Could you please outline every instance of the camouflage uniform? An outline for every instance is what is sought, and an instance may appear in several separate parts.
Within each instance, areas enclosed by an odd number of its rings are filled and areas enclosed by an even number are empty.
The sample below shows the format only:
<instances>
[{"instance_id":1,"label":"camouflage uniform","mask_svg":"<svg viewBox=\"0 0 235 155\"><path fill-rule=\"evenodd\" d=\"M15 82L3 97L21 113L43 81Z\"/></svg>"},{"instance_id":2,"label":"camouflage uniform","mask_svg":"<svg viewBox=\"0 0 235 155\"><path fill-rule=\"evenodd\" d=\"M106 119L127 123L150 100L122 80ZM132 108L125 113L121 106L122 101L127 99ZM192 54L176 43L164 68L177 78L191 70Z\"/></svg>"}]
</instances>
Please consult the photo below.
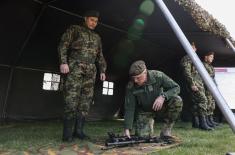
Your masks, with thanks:
<instances>
[{"instance_id":1,"label":"camouflage uniform","mask_svg":"<svg viewBox=\"0 0 235 155\"><path fill-rule=\"evenodd\" d=\"M185 78L187 85L188 91L190 92L192 99L193 104L192 111L193 115L196 116L206 116L207 114L207 98L205 94L205 90L203 82L198 72L192 62L189 56L184 56L181 60L181 65L183 69L183 74ZM194 85L198 87L196 88L200 89L196 92L192 91L191 86L193 86Z\"/></svg>"},{"instance_id":2,"label":"camouflage uniform","mask_svg":"<svg viewBox=\"0 0 235 155\"><path fill-rule=\"evenodd\" d=\"M209 88L205 87L205 91L208 102L207 106L208 114L209 115L213 115L213 113L215 109L215 101L211 93L208 89ZM206 62L204 62L204 65L209 74L215 83L216 85L215 78L214 80L215 76L215 71L212 65Z\"/></svg>"},{"instance_id":3,"label":"camouflage uniform","mask_svg":"<svg viewBox=\"0 0 235 155\"><path fill-rule=\"evenodd\" d=\"M100 72L105 74L106 68L106 63L102 53L102 48L101 39L98 34L93 31L89 29L84 25L83 26L77 25L72 25L63 35L60 43L58 48L60 59L60 64L68 64L70 71L66 78L65 83L64 89L65 107L64 111L65 115L65 118L75 118L78 114L79 110L83 115L87 115L93 98L94 93L94 86L96 74L96 68L95 63L97 63Z\"/></svg>"},{"instance_id":4,"label":"camouflage uniform","mask_svg":"<svg viewBox=\"0 0 235 155\"><path fill-rule=\"evenodd\" d=\"M182 109L182 104L183 106L182 100L178 95L180 91L180 86L162 72L153 70L147 70L147 82L142 86L138 86L132 81L129 82L126 89L125 104L125 129L132 129L134 121L136 125L135 127L137 135L144 136L153 134L153 125L154 121L153 118L158 114L162 114L164 121L164 126L171 127L178 117ZM153 111L152 107L155 100L160 95L165 95L165 103L160 111Z\"/></svg>"}]
</instances>

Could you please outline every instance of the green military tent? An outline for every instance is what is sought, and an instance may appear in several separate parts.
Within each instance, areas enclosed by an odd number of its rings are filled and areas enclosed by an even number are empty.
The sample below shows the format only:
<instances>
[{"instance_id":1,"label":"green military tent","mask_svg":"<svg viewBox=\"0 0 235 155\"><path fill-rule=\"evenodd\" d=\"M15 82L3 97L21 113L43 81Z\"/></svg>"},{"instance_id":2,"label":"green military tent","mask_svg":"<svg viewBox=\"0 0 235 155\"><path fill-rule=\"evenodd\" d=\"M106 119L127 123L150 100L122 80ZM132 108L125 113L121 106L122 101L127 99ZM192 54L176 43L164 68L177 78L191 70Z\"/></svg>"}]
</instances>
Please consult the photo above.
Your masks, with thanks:
<instances>
[{"instance_id":1,"label":"green military tent","mask_svg":"<svg viewBox=\"0 0 235 155\"><path fill-rule=\"evenodd\" d=\"M57 51L58 43L62 34L69 25L81 23L83 20L82 16L85 11L93 9L98 10L101 15L100 23L96 30L102 38L103 44L103 52L108 64L107 76L109 81L114 82L113 95L102 95L102 83L97 81L95 89L94 104L91 109L90 118L97 119L110 118L118 114L122 116L125 90L125 86L128 81L128 69L130 64L135 60L141 59L146 61L148 68L162 70L179 83L182 84L182 77L180 73L179 61L186 53L161 12L156 4L150 0L70 0L2 0L0 3L0 43L1 47L0 58L0 114L1 120L12 119L16 120L33 119L50 119L61 118L63 111L63 99L61 91L45 90L43 88L45 73L59 74L59 67ZM234 51L228 45L226 38L234 45L234 41L224 26L207 12L199 6L192 0L164 0L166 5L176 20L190 42L194 41L198 48L198 56L202 55L212 49L216 54L214 66L225 67L230 67L235 66L235 58ZM190 102L187 98L183 89L181 95L183 96L185 105L182 118L186 120L190 117Z\"/></svg>"}]
</instances>

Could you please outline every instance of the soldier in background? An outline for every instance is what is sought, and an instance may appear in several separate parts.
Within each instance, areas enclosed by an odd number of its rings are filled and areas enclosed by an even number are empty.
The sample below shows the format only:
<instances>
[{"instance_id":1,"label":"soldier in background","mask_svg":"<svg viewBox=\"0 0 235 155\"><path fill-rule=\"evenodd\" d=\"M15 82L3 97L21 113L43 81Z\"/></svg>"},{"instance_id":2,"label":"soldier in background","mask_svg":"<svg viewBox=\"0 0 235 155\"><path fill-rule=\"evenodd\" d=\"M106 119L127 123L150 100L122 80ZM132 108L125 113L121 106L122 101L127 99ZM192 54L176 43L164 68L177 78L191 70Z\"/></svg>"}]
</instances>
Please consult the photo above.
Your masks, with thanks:
<instances>
[{"instance_id":1,"label":"soldier in background","mask_svg":"<svg viewBox=\"0 0 235 155\"><path fill-rule=\"evenodd\" d=\"M215 101L211 93L207 87L205 87L205 92L207 99L208 102L207 107L207 112L208 110L207 117L207 121L210 126L214 127L219 125L219 123L215 122L213 118L213 116L215 108ZM212 63L214 59L214 52L209 52L204 55L204 62L203 62L206 69L209 74L213 80L216 85L215 78L215 71L213 65L212 67Z\"/></svg>"},{"instance_id":2,"label":"soldier in background","mask_svg":"<svg viewBox=\"0 0 235 155\"><path fill-rule=\"evenodd\" d=\"M106 78L105 74L106 68L106 62L102 53L102 46L101 39L98 34L93 31L96 27L98 22L99 14L97 11L89 11L85 13L85 21L83 25L74 25L70 26L62 36L58 49L59 56L60 60L60 72L66 76L63 92L65 101L64 113L63 132L63 136L62 140L67 142L71 142L75 138L83 139L87 137L83 131L85 120L85 116L87 116L93 98L94 92L94 87L97 69L95 64L98 64L98 68L100 73L100 80L104 81Z\"/></svg>"},{"instance_id":3,"label":"soldier in background","mask_svg":"<svg viewBox=\"0 0 235 155\"><path fill-rule=\"evenodd\" d=\"M185 78L186 86L187 84L187 89L191 95L193 104L192 111L193 118L192 119L192 127L199 128L205 130L213 130L207 123L207 98L205 94L205 90L204 85L202 79L199 74L192 62L192 61L188 55L185 55L181 60L181 66L183 70L183 74ZM192 47L196 53L197 49L194 43L192 43Z\"/></svg>"},{"instance_id":4,"label":"soldier in background","mask_svg":"<svg viewBox=\"0 0 235 155\"><path fill-rule=\"evenodd\" d=\"M180 93L180 89L179 85L166 75L162 72L155 70L147 70L146 66L144 61L140 60L133 63L130 68L129 73L131 79L128 84L126 89L125 104L125 125L124 134L130 138L130 131L133 127L135 121L135 131L136 135L141 136L152 136L153 134L154 117L157 115L161 115L164 119L163 118L164 123L160 135L162 137L167 136L171 136L171 130L175 121L178 117L183 105L182 100L178 95Z\"/></svg>"}]
</instances>

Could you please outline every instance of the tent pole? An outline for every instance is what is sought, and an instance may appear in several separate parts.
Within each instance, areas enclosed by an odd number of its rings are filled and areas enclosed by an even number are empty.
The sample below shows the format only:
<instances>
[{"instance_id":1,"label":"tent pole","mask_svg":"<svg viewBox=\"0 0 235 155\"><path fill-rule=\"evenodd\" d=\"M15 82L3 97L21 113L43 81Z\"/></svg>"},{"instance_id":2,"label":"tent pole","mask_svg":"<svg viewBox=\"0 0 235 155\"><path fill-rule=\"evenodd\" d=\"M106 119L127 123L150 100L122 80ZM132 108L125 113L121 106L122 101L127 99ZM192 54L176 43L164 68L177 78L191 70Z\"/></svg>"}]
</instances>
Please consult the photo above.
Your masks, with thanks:
<instances>
[{"instance_id":1,"label":"tent pole","mask_svg":"<svg viewBox=\"0 0 235 155\"><path fill-rule=\"evenodd\" d=\"M46 72L51 73L60 74L60 72L56 71L47 70L43 69L32 68L19 66L17 66L14 68L21 70L25 70L36 71L45 73ZM12 66L8 65L0 64L0 67L12 68L10 67Z\"/></svg>"},{"instance_id":2,"label":"tent pole","mask_svg":"<svg viewBox=\"0 0 235 155\"><path fill-rule=\"evenodd\" d=\"M11 67L10 69L10 73L8 82L7 86L6 95L5 97L2 111L1 122L4 122L5 124L6 119L5 121L6 117L6 109L8 100L9 94L13 79L13 75L14 73L15 67Z\"/></svg>"},{"instance_id":3,"label":"tent pole","mask_svg":"<svg viewBox=\"0 0 235 155\"><path fill-rule=\"evenodd\" d=\"M167 7L162 0L155 0L156 3L162 12L174 32L187 53L191 59L196 68L201 76L206 85L207 86L217 102L216 102L223 114L228 122L234 133L235 133L235 117L228 105L219 91L217 87L209 75L201 61L197 55L192 48L189 42L179 26L170 12Z\"/></svg>"},{"instance_id":4,"label":"tent pole","mask_svg":"<svg viewBox=\"0 0 235 155\"><path fill-rule=\"evenodd\" d=\"M21 58L23 51L28 43L32 35L35 30L40 19L48 5L47 4L43 4L43 5L40 11L33 24L29 32L26 37L26 38L23 43L23 45L22 45L18 54L18 57L15 63L16 67L17 66Z\"/></svg>"},{"instance_id":5,"label":"tent pole","mask_svg":"<svg viewBox=\"0 0 235 155\"><path fill-rule=\"evenodd\" d=\"M0 118L0 121L4 121L5 123L6 117L6 113L7 105L9 97L9 93L11 89L13 79L16 67L20 61L20 59L22 55L23 51L25 48L31 37L33 33L36 28L37 24L38 24L39 20L43 14L48 5L47 4L43 4L43 5L39 13L39 14L36 18L29 32L26 37L26 38L23 43L19 51L18 56L15 62L13 62L13 64L10 68L10 72L7 88L6 92L6 96L4 100L2 112L2 114Z\"/></svg>"},{"instance_id":6,"label":"tent pole","mask_svg":"<svg viewBox=\"0 0 235 155\"><path fill-rule=\"evenodd\" d=\"M226 39L225 39L228 44L235 54L235 48L231 42L227 37Z\"/></svg>"}]
</instances>

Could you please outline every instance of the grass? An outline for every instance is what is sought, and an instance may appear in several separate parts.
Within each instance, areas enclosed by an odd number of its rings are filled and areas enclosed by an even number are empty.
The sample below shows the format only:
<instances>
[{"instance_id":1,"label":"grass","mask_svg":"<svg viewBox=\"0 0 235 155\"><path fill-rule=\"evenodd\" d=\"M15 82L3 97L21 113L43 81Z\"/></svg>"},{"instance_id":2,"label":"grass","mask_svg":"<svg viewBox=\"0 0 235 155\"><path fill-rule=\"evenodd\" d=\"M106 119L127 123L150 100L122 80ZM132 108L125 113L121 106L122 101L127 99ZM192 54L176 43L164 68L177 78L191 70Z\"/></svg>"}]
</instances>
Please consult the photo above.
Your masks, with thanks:
<instances>
[{"instance_id":1,"label":"grass","mask_svg":"<svg viewBox=\"0 0 235 155\"><path fill-rule=\"evenodd\" d=\"M162 150L156 153L151 154L166 155L224 155L228 152L235 152L235 136L234 134L227 124L225 124L211 132L209 132L191 128L191 123L178 122L175 126L172 133L183 140L183 142L180 146L168 149ZM37 152L37 150L43 147L58 147L62 145L61 139L62 129L62 123L58 121L53 122L40 122L20 123L16 123L4 126L0 126L0 153L6 151L10 152L15 151L26 151ZM87 133L92 137L92 142L96 141L97 142L102 143L107 137L107 131L113 131L111 132L122 134L123 130L123 121L100 121L98 122L90 122L86 125L86 129ZM161 123L154 126L156 126L155 130L156 134L159 134ZM86 142L83 142L77 140L76 143L82 144Z\"/></svg>"}]
</instances>

